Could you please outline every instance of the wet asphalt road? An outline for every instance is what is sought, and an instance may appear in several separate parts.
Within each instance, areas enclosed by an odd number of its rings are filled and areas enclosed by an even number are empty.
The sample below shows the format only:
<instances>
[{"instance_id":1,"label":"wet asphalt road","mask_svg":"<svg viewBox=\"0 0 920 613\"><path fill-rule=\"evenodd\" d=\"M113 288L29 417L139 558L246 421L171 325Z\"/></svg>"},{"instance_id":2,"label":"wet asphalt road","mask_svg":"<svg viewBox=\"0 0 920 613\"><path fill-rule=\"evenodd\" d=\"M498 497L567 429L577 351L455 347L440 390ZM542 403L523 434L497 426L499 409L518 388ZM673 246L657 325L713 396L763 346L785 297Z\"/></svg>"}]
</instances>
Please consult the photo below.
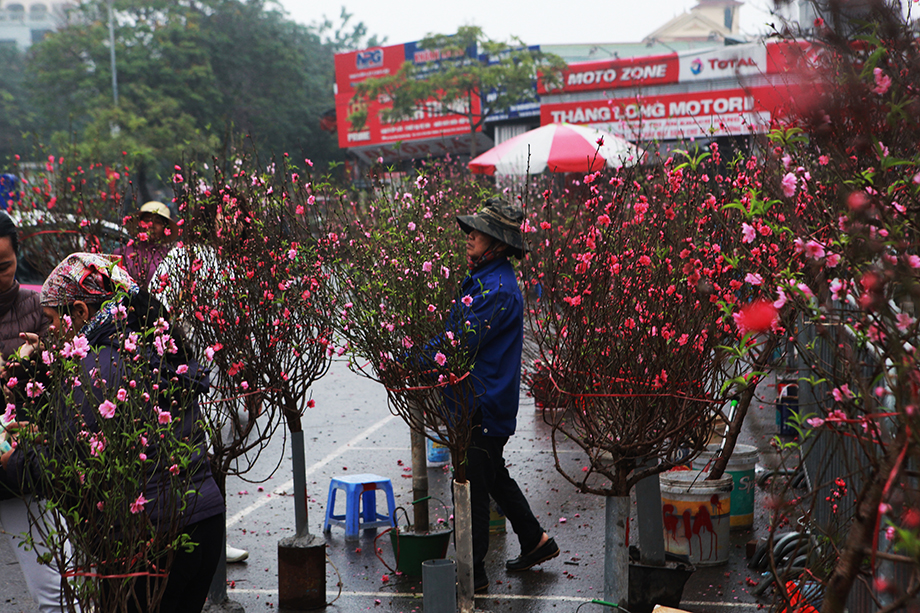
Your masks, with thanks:
<instances>
[{"instance_id":1,"label":"wet asphalt road","mask_svg":"<svg viewBox=\"0 0 920 613\"><path fill-rule=\"evenodd\" d=\"M491 584L487 594L476 599L477 610L516 612L547 611L613 611L590 600L603 597L604 499L577 492L554 468L548 428L530 398L522 398L517 433L509 440L505 455L510 471L525 492L537 517L561 547L561 556L528 572L506 574L503 562L520 554L514 534L493 535L487 566ZM312 390L316 405L304 418L310 531L321 533L330 478L336 475L374 473L392 479L397 505L408 508L412 499L409 431L403 422L389 413L382 388L349 372L344 363L337 363ZM280 460L281 466L274 476L259 484L232 477L228 483L228 542L251 552L248 561L228 567L229 597L252 613L277 609L277 542L293 534L294 520L289 449L278 440L265 452L247 479L258 481ZM365 531L358 542L345 542L343 528L334 527L327 536L327 612L367 611L410 612L422 611L421 579L392 573L395 563L388 533ZM695 613L749 612L763 607L750 593L748 578L759 579L745 565L745 542L766 535L762 491L755 501L755 530L733 531L728 565L697 569L685 587L682 608ZM7 543L0 545L0 613L36 612ZM768 404L754 403L741 442L767 450L769 438L776 433L773 408ZM431 494L449 505L450 474L446 468L428 468ZM577 469L586 462L574 447L561 451L559 460ZM446 518L449 512L432 503L431 518ZM761 386L767 401L774 395L770 379ZM378 507L386 506L382 495L378 496Z\"/></svg>"}]
</instances>

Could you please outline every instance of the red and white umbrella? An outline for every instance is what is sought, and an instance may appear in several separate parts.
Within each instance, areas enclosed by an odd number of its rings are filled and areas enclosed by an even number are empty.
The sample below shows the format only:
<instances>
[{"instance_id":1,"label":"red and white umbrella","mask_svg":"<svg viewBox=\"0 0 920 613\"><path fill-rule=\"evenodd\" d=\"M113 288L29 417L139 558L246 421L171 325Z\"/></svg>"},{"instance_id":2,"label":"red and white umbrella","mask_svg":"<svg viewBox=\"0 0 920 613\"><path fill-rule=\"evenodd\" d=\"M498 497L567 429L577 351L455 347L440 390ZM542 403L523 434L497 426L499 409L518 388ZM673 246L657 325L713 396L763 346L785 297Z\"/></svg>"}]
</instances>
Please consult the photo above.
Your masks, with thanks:
<instances>
[{"instance_id":1,"label":"red and white umbrella","mask_svg":"<svg viewBox=\"0 0 920 613\"><path fill-rule=\"evenodd\" d=\"M468 165L473 173L491 175L513 175L538 174L548 169L553 172L592 172L605 167L615 168L632 165L638 162L644 151L620 137L594 128L564 123L555 123L542 126L507 140L472 160Z\"/></svg>"}]
</instances>

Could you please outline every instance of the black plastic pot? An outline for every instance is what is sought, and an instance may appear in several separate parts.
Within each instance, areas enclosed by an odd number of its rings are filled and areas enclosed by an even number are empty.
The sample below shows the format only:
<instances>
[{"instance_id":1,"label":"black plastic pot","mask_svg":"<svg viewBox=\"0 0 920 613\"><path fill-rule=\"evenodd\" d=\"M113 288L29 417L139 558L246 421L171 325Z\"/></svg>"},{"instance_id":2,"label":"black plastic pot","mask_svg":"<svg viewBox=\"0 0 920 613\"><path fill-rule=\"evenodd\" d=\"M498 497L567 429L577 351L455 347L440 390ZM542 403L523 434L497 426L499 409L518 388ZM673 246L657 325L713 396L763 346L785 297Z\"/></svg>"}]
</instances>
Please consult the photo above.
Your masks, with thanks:
<instances>
[{"instance_id":1,"label":"black plastic pot","mask_svg":"<svg viewBox=\"0 0 920 613\"><path fill-rule=\"evenodd\" d=\"M665 566L649 566L638 563L639 551L634 546L630 548L628 610L632 613L651 613L655 605L660 605L673 608L679 607L684 587L687 581L696 569L690 562L672 554L666 554Z\"/></svg>"}]
</instances>

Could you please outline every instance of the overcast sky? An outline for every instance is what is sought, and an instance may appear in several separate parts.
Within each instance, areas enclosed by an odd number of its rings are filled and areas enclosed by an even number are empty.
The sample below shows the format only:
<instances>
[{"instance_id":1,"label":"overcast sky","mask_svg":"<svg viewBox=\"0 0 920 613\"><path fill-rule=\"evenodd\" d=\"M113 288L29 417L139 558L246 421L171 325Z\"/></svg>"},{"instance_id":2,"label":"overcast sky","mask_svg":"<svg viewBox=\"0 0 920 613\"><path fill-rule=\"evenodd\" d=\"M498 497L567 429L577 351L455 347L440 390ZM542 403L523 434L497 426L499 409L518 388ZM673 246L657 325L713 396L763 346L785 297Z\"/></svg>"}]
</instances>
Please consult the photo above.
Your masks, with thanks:
<instances>
[{"instance_id":1,"label":"overcast sky","mask_svg":"<svg viewBox=\"0 0 920 613\"><path fill-rule=\"evenodd\" d=\"M448 0L444 1L402 0L385 2L380 0L278 0L293 20L306 24L321 20L324 15L337 22L343 4L354 16L352 21L364 21L370 34L385 36L389 45L419 40L429 33L450 34L462 25L476 25L482 27L486 35L495 40L507 41L513 34L528 44L637 42L672 18L681 14L697 4L697 0ZM771 0L747 0L740 10L742 32L748 34L763 32L765 23L773 20L770 14Z\"/></svg>"}]
</instances>

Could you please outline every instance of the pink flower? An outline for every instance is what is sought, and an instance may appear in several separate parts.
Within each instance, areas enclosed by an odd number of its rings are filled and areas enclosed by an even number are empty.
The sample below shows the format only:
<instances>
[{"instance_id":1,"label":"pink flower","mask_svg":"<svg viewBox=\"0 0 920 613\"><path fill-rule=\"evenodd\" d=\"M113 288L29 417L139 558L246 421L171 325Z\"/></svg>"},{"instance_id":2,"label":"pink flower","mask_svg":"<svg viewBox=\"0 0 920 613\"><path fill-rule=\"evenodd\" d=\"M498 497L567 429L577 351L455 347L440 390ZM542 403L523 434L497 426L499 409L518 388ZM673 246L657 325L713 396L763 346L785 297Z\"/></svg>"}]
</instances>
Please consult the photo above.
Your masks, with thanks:
<instances>
[{"instance_id":1,"label":"pink flower","mask_svg":"<svg viewBox=\"0 0 920 613\"><path fill-rule=\"evenodd\" d=\"M128 395L128 391L123 388L119 388L119 389L116 394L117 400L121 402L123 402L127 399Z\"/></svg>"},{"instance_id":2,"label":"pink flower","mask_svg":"<svg viewBox=\"0 0 920 613\"><path fill-rule=\"evenodd\" d=\"M602 134L596 141L596 143L599 147L604 145L604 138Z\"/></svg>"},{"instance_id":3,"label":"pink flower","mask_svg":"<svg viewBox=\"0 0 920 613\"><path fill-rule=\"evenodd\" d=\"M447 360L446 356L443 353L439 352L435 355L434 359L436 363L440 366L444 366Z\"/></svg>"},{"instance_id":4,"label":"pink flower","mask_svg":"<svg viewBox=\"0 0 920 613\"><path fill-rule=\"evenodd\" d=\"M773 306L778 310L782 308L786 304L787 298L783 288L778 286L777 288L777 292L779 296L777 300L773 302Z\"/></svg>"},{"instance_id":5,"label":"pink flower","mask_svg":"<svg viewBox=\"0 0 920 613\"><path fill-rule=\"evenodd\" d=\"M217 343L211 346L210 346L205 349L205 356L209 361L213 361L214 355L217 351L219 351L224 347L219 343Z\"/></svg>"},{"instance_id":6,"label":"pink flower","mask_svg":"<svg viewBox=\"0 0 920 613\"><path fill-rule=\"evenodd\" d=\"M901 312L903 313L898 313L896 317L898 331L905 332L914 324L914 320L909 314Z\"/></svg>"},{"instance_id":7,"label":"pink flower","mask_svg":"<svg viewBox=\"0 0 920 613\"><path fill-rule=\"evenodd\" d=\"M743 222L742 225L742 243L751 243L756 239L757 235L756 231L753 226Z\"/></svg>"},{"instance_id":8,"label":"pink flower","mask_svg":"<svg viewBox=\"0 0 920 613\"><path fill-rule=\"evenodd\" d=\"M99 407L99 411L101 416L106 419L110 419L115 416L116 406L113 402L109 400L105 400Z\"/></svg>"},{"instance_id":9,"label":"pink flower","mask_svg":"<svg viewBox=\"0 0 920 613\"><path fill-rule=\"evenodd\" d=\"M409 231L415 231L416 227L416 225L415 223L410 221L408 224L408 227Z\"/></svg>"},{"instance_id":10,"label":"pink flower","mask_svg":"<svg viewBox=\"0 0 920 613\"><path fill-rule=\"evenodd\" d=\"M26 385L26 395L31 398L35 398L39 396L43 393L44 389L43 383L30 381Z\"/></svg>"},{"instance_id":11,"label":"pink flower","mask_svg":"<svg viewBox=\"0 0 920 613\"><path fill-rule=\"evenodd\" d=\"M139 337L138 334L132 332L125 340L124 343L125 350L132 353L136 350Z\"/></svg>"},{"instance_id":12,"label":"pink flower","mask_svg":"<svg viewBox=\"0 0 920 613\"><path fill-rule=\"evenodd\" d=\"M829 162L829 157L826 155L820 155L818 159L820 165L824 166L828 164Z\"/></svg>"},{"instance_id":13,"label":"pink flower","mask_svg":"<svg viewBox=\"0 0 920 613\"><path fill-rule=\"evenodd\" d=\"M175 463L168 468L169 473L175 476L179 474L179 468Z\"/></svg>"},{"instance_id":14,"label":"pink flower","mask_svg":"<svg viewBox=\"0 0 920 613\"><path fill-rule=\"evenodd\" d=\"M465 295L461 300L461 301L465 306L470 307L473 301L472 297L468 295Z\"/></svg>"},{"instance_id":15,"label":"pink flower","mask_svg":"<svg viewBox=\"0 0 920 613\"><path fill-rule=\"evenodd\" d=\"M910 267L916 269L920 268L920 256L914 255L908 255L908 263Z\"/></svg>"},{"instance_id":16,"label":"pink flower","mask_svg":"<svg viewBox=\"0 0 920 613\"><path fill-rule=\"evenodd\" d=\"M143 511L145 506L148 501L143 494L139 494L137 498L130 506L130 510L132 514L137 514Z\"/></svg>"},{"instance_id":17,"label":"pink flower","mask_svg":"<svg viewBox=\"0 0 920 613\"><path fill-rule=\"evenodd\" d=\"M412 348L414 344L412 340L407 336L405 336L402 340L402 344L404 348L408 349Z\"/></svg>"},{"instance_id":18,"label":"pink flower","mask_svg":"<svg viewBox=\"0 0 920 613\"><path fill-rule=\"evenodd\" d=\"M188 366L185 364L180 364L176 369L177 374L181 374L179 375L186 374L188 371Z\"/></svg>"},{"instance_id":19,"label":"pink flower","mask_svg":"<svg viewBox=\"0 0 920 613\"><path fill-rule=\"evenodd\" d=\"M831 281L829 286L834 300L841 300L845 294L846 288L846 282L839 279L835 279Z\"/></svg>"},{"instance_id":20,"label":"pink flower","mask_svg":"<svg viewBox=\"0 0 920 613\"><path fill-rule=\"evenodd\" d=\"M572 307L576 307L580 305L582 300L580 295L569 297L563 297L563 301L567 303Z\"/></svg>"},{"instance_id":21,"label":"pink flower","mask_svg":"<svg viewBox=\"0 0 920 613\"><path fill-rule=\"evenodd\" d=\"M66 342L61 352L62 357L73 358L83 359L88 355L90 347L88 342L84 336L80 335L75 337L72 342Z\"/></svg>"},{"instance_id":22,"label":"pink flower","mask_svg":"<svg viewBox=\"0 0 920 613\"><path fill-rule=\"evenodd\" d=\"M90 440L90 449L91 455L95 457L100 455L104 451L106 447L106 442L104 436L101 434L94 434Z\"/></svg>"},{"instance_id":23,"label":"pink flower","mask_svg":"<svg viewBox=\"0 0 920 613\"><path fill-rule=\"evenodd\" d=\"M47 350L42 352L42 360L45 365L49 365L53 363L55 358L53 354Z\"/></svg>"},{"instance_id":24,"label":"pink flower","mask_svg":"<svg viewBox=\"0 0 920 613\"><path fill-rule=\"evenodd\" d=\"M842 402L853 398L853 394L849 389L848 384L845 384L838 388L834 388L831 392L834 399L838 402Z\"/></svg>"},{"instance_id":25,"label":"pink flower","mask_svg":"<svg viewBox=\"0 0 920 613\"><path fill-rule=\"evenodd\" d=\"M810 427L816 428L822 426L825 422L825 420L821 418L810 418L805 421Z\"/></svg>"},{"instance_id":26,"label":"pink flower","mask_svg":"<svg viewBox=\"0 0 920 613\"><path fill-rule=\"evenodd\" d=\"M127 310L125 306L120 304L117 307L113 315L114 319L117 321L123 320L127 318Z\"/></svg>"},{"instance_id":27,"label":"pink flower","mask_svg":"<svg viewBox=\"0 0 920 613\"><path fill-rule=\"evenodd\" d=\"M16 404L8 403L2 418L3 423L8 423L15 420L16 410Z\"/></svg>"},{"instance_id":28,"label":"pink flower","mask_svg":"<svg viewBox=\"0 0 920 613\"><path fill-rule=\"evenodd\" d=\"M157 412L157 418L158 424L163 425L170 424L172 417L169 411L162 411L159 407L155 407Z\"/></svg>"},{"instance_id":29,"label":"pink flower","mask_svg":"<svg viewBox=\"0 0 920 613\"><path fill-rule=\"evenodd\" d=\"M777 311L772 303L762 300L757 300L742 308L740 312L733 314L733 318L738 328L742 333L753 332L763 332L771 329L776 321L777 315Z\"/></svg>"},{"instance_id":30,"label":"pink flower","mask_svg":"<svg viewBox=\"0 0 920 613\"><path fill-rule=\"evenodd\" d=\"M650 257L646 255L641 255L638 261L641 265L646 266L650 265L651 261Z\"/></svg>"},{"instance_id":31,"label":"pink flower","mask_svg":"<svg viewBox=\"0 0 920 613\"><path fill-rule=\"evenodd\" d=\"M448 279L450 275L450 271L447 267L443 266L441 266L441 274L443 275L444 279Z\"/></svg>"},{"instance_id":32,"label":"pink flower","mask_svg":"<svg viewBox=\"0 0 920 613\"><path fill-rule=\"evenodd\" d=\"M782 186L783 194L787 197L792 197L795 193L798 179L794 173L790 172L785 175L782 180Z\"/></svg>"},{"instance_id":33,"label":"pink flower","mask_svg":"<svg viewBox=\"0 0 920 613\"><path fill-rule=\"evenodd\" d=\"M178 352L178 350L174 340L171 336L165 335L159 335L154 340L154 344L157 351L158 355L162 356L167 353L174 354Z\"/></svg>"},{"instance_id":34,"label":"pink flower","mask_svg":"<svg viewBox=\"0 0 920 613\"><path fill-rule=\"evenodd\" d=\"M432 265L430 261L425 261L422 265L422 270L425 272L430 272L432 269Z\"/></svg>"},{"instance_id":35,"label":"pink flower","mask_svg":"<svg viewBox=\"0 0 920 613\"><path fill-rule=\"evenodd\" d=\"M835 268L839 263L841 258L840 254L832 253L827 255L825 262L828 268Z\"/></svg>"},{"instance_id":36,"label":"pink flower","mask_svg":"<svg viewBox=\"0 0 920 613\"><path fill-rule=\"evenodd\" d=\"M875 87L871 90L878 95L884 95L889 89L892 83L891 78L883 72L881 68L876 67L873 71L874 75Z\"/></svg>"},{"instance_id":37,"label":"pink flower","mask_svg":"<svg viewBox=\"0 0 920 613\"><path fill-rule=\"evenodd\" d=\"M748 273L745 278L746 282L752 285L758 286L763 283L763 279L761 275L754 273Z\"/></svg>"},{"instance_id":38,"label":"pink flower","mask_svg":"<svg viewBox=\"0 0 920 613\"><path fill-rule=\"evenodd\" d=\"M432 304L429 304L427 308L427 310L429 313L433 313L436 311L436 307Z\"/></svg>"},{"instance_id":39,"label":"pink flower","mask_svg":"<svg viewBox=\"0 0 920 613\"><path fill-rule=\"evenodd\" d=\"M814 240L809 240L804 246L804 251L807 256L815 259L819 259L825 256L825 250L824 246L820 243Z\"/></svg>"}]
</instances>

